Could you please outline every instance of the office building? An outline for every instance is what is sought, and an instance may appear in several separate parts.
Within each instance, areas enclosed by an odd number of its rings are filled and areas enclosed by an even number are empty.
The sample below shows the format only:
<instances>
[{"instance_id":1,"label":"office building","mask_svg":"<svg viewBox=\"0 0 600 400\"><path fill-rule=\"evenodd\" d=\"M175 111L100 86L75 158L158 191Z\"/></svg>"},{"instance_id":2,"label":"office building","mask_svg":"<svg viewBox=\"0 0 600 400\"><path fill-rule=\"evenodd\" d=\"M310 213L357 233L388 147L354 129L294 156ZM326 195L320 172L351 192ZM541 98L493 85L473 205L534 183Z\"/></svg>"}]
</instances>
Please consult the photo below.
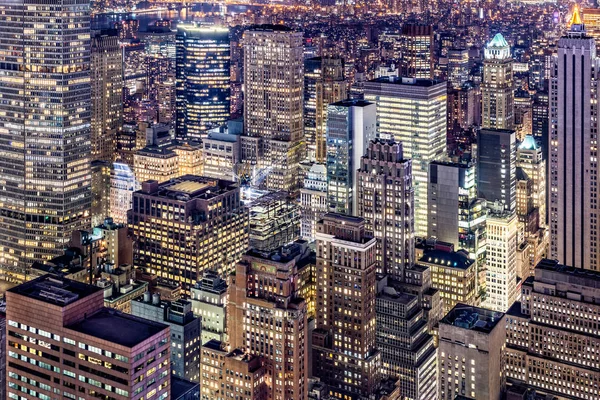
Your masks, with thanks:
<instances>
[{"instance_id":1,"label":"office building","mask_svg":"<svg viewBox=\"0 0 600 400\"><path fill-rule=\"evenodd\" d=\"M90 134L91 115L90 56L90 8L88 0L76 0L51 6L43 2L13 2L4 5L0 21L4 34L0 35L0 70L3 77L0 86L2 96L0 130L0 179L3 183L0 211L0 271L8 278L24 280L26 271L34 261L46 260L61 254L73 231L90 227L91 191L91 161ZM26 26L26 21L37 21L30 27ZM56 28L56 19L60 19L61 29ZM61 43L61 52L57 51L57 43ZM57 104L57 93L63 94Z\"/></svg>"},{"instance_id":2,"label":"office building","mask_svg":"<svg viewBox=\"0 0 600 400\"><path fill-rule=\"evenodd\" d=\"M381 352L383 375L399 379L400 393L405 397L411 399L433 400L438 398L437 391L437 353L434 343L434 338L428 331L428 310L423 307L421 296L408 292L390 278L385 278L378 283L378 292L376 301L377 327L376 331L377 347ZM420 289L425 291L429 288L423 287Z\"/></svg>"},{"instance_id":3,"label":"office building","mask_svg":"<svg viewBox=\"0 0 600 400\"><path fill-rule=\"evenodd\" d=\"M448 50L448 82L453 89L460 89L469 79L469 74L470 70L469 65L469 58L468 49L461 48L461 49L454 48Z\"/></svg>"},{"instance_id":4,"label":"office building","mask_svg":"<svg viewBox=\"0 0 600 400\"><path fill-rule=\"evenodd\" d=\"M486 240L485 230L486 214L485 202L477 197L477 186L475 180L475 166L470 164L460 164L434 161L429 165L429 186L428 201L430 213L428 224L428 233L427 237L436 239L443 242L450 243L457 249L464 249L469 253L469 257L477 260L477 270L482 269L485 262Z\"/></svg>"},{"instance_id":5,"label":"office building","mask_svg":"<svg viewBox=\"0 0 600 400\"><path fill-rule=\"evenodd\" d=\"M204 176L215 178L222 178L234 181L238 181L238 168L240 161L240 135L234 133L230 128L225 131L209 131L207 137L202 140L204 148L202 153L204 168Z\"/></svg>"},{"instance_id":6,"label":"office building","mask_svg":"<svg viewBox=\"0 0 600 400\"><path fill-rule=\"evenodd\" d=\"M248 211L240 202L239 188L234 182L187 175L167 182L161 183L149 181L142 184L142 189L133 194L133 206L128 215L130 228L137 242L134 252L134 262L135 266L164 280L179 284L188 292L202 276L204 270L216 270L221 274L229 274L248 246Z\"/></svg>"},{"instance_id":7,"label":"office building","mask_svg":"<svg viewBox=\"0 0 600 400\"><path fill-rule=\"evenodd\" d=\"M585 26L587 34L593 38L597 41L600 40L600 10L596 8L586 8L582 10L583 19L583 23Z\"/></svg>"},{"instance_id":8,"label":"office building","mask_svg":"<svg viewBox=\"0 0 600 400\"><path fill-rule=\"evenodd\" d=\"M0 387L3 388L2 393L0 393L0 400L6 400L6 395L5 391L6 385L6 331L6 325L5 304L1 304L0 307Z\"/></svg>"},{"instance_id":9,"label":"office building","mask_svg":"<svg viewBox=\"0 0 600 400\"><path fill-rule=\"evenodd\" d=\"M461 304L457 304L440 322L439 330L438 365L439 387L439 400L451 400L463 398L482 400L500 400L505 386L505 378L503 372L503 360L505 348L506 330L504 322L504 314L481 308Z\"/></svg>"},{"instance_id":10,"label":"office building","mask_svg":"<svg viewBox=\"0 0 600 400\"><path fill-rule=\"evenodd\" d=\"M271 189L292 191L298 189L300 184L299 163L303 157L304 150L303 133L303 92L304 86L302 33L280 25L262 25L245 30L243 37L244 49L244 137L242 137L242 160L258 169L257 173L261 176L258 185Z\"/></svg>"},{"instance_id":11,"label":"office building","mask_svg":"<svg viewBox=\"0 0 600 400\"><path fill-rule=\"evenodd\" d=\"M465 250L454 251L453 247L443 243L436 243L435 247L427 250L417 261L418 265L429 269L431 277L431 287L439 291L439 296L442 301L442 306L441 315L445 315L458 303L474 305L477 297L478 281L476 265L475 260L471 259Z\"/></svg>"},{"instance_id":12,"label":"office building","mask_svg":"<svg viewBox=\"0 0 600 400\"><path fill-rule=\"evenodd\" d=\"M292 197L285 191L269 192L255 200L246 204L249 210L249 226L248 230L249 242L249 248L259 251L268 252L274 251L282 246L294 241L300 237L301 208L296 199Z\"/></svg>"},{"instance_id":13,"label":"office building","mask_svg":"<svg viewBox=\"0 0 600 400\"><path fill-rule=\"evenodd\" d=\"M199 138L209 129L223 125L230 116L230 52L229 29L220 27L202 27L191 24L179 24L177 28L176 43L176 120L178 137Z\"/></svg>"},{"instance_id":14,"label":"office building","mask_svg":"<svg viewBox=\"0 0 600 400\"><path fill-rule=\"evenodd\" d=\"M308 327L306 302L297 295L298 270L296 265L297 259L295 254L288 254L285 247L271 257L250 250L237 265L229 285L228 322L229 345L234 349L241 349L245 354L260 357L266 371L267 398L280 398L307 399L308 365Z\"/></svg>"},{"instance_id":15,"label":"office building","mask_svg":"<svg viewBox=\"0 0 600 400\"><path fill-rule=\"evenodd\" d=\"M307 59L304 63L304 119L305 135L309 151L314 151L314 159L319 163L324 163L326 159L326 132L327 110L328 105L347 99L349 86L344 77L344 64L342 59L338 57L315 57Z\"/></svg>"},{"instance_id":16,"label":"office building","mask_svg":"<svg viewBox=\"0 0 600 400\"><path fill-rule=\"evenodd\" d=\"M306 176L304 180L304 185L300 192L301 218L301 230L300 237L308 241L315 241L316 225L323 215L329 211L329 206L327 193L328 189L327 178L327 170L325 165L321 164L313 164Z\"/></svg>"},{"instance_id":17,"label":"office building","mask_svg":"<svg viewBox=\"0 0 600 400\"><path fill-rule=\"evenodd\" d=\"M532 206L538 210L538 226L542 227L546 227L546 204L547 200L546 179L546 161L543 155L540 145L538 145L533 136L529 135L519 144L517 149L516 166L521 169L532 182L531 200Z\"/></svg>"},{"instance_id":18,"label":"office building","mask_svg":"<svg viewBox=\"0 0 600 400\"><path fill-rule=\"evenodd\" d=\"M363 100L346 100L331 104L327 107L327 177L329 205L330 211L352 215L356 215L358 210L357 195L357 172L361 158L364 154L370 140L375 139L376 133L376 105Z\"/></svg>"},{"instance_id":19,"label":"office building","mask_svg":"<svg viewBox=\"0 0 600 400\"><path fill-rule=\"evenodd\" d=\"M485 307L500 312L506 312L518 297L517 248L518 219L516 213L489 209L486 224L486 274L485 278L486 292Z\"/></svg>"},{"instance_id":20,"label":"office building","mask_svg":"<svg viewBox=\"0 0 600 400\"><path fill-rule=\"evenodd\" d=\"M128 165L124 163L115 162L111 170L110 183L109 214L115 223L122 224L127 224L127 212L131 209L133 194L136 190L139 190L139 184L135 177L134 173Z\"/></svg>"},{"instance_id":21,"label":"office building","mask_svg":"<svg viewBox=\"0 0 600 400\"><path fill-rule=\"evenodd\" d=\"M494 37L487 45L484 51L484 57L483 80L481 87L482 93L482 128L491 129L513 129L514 125L514 93L513 70L513 60L510 51L510 47L502 35L498 33Z\"/></svg>"},{"instance_id":22,"label":"office building","mask_svg":"<svg viewBox=\"0 0 600 400\"><path fill-rule=\"evenodd\" d=\"M557 121L550 126L549 186L549 221L551 233L551 249L550 258L557 260L561 263L579 268L598 270L600 265L597 198L598 194L597 141L597 102L595 96L591 94L598 83L598 62L595 40L587 35L577 9L575 9L569 31L558 41L558 52L552 72L550 96L550 121ZM572 62L573 58L579 59L577 63Z\"/></svg>"},{"instance_id":23,"label":"office building","mask_svg":"<svg viewBox=\"0 0 600 400\"><path fill-rule=\"evenodd\" d=\"M206 271L198 282L191 289L191 300L193 314L202 320L201 343L204 344L213 339L222 342L226 342L226 309L228 300L227 289L227 283L216 272L210 271Z\"/></svg>"},{"instance_id":24,"label":"office building","mask_svg":"<svg viewBox=\"0 0 600 400\"><path fill-rule=\"evenodd\" d=\"M131 264L122 264L118 266L108 263L98 266L101 273L101 277L95 281L95 285L103 289L104 295L104 306L113 309L130 314L132 300L140 297L149 290L149 283L145 281L139 281L135 279L136 273Z\"/></svg>"},{"instance_id":25,"label":"office building","mask_svg":"<svg viewBox=\"0 0 600 400\"><path fill-rule=\"evenodd\" d=\"M167 147L149 146L135 152L133 157L134 161L134 173L135 177L138 182L144 182L150 180L155 180L159 182L163 182L179 177L178 157L176 153Z\"/></svg>"},{"instance_id":26,"label":"office building","mask_svg":"<svg viewBox=\"0 0 600 400\"><path fill-rule=\"evenodd\" d=\"M477 141L477 177L478 193L479 197L486 199L488 203L499 202L506 211L514 211L516 207L516 158L517 154L516 137L515 132L510 130L486 129L482 129L478 132Z\"/></svg>"},{"instance_id":27,"label":"office building","mask_svg":"<svg viewBox=\"0 0 600 400\"><path fill-rule=\"evenodd\" d=\"M424 237L427 233L428 218L427 191L428 166L431 161L442 161L446 157L447 95L447 86L446 82L433 81L429 79L411 79L390 77L379 79L365 83L365 99L377 104L377 122L378 136L383 139L391 139L402 144L405 159L412 159L413 174L415 229L416 236Z\"/></svg>"},{"instance_id":28,"label":"office building","mask_svg":"<svg viewBox=\"0 0 600 400\"><path fill-rule=\"evenodd\" d=\"M541 394L555 396L559 399L581 399L597 397L595 384L600 378L598 352L598 336L595 331L596 315L599 311L597 295L600 284L600 274L596 271L589 271L564 265L552 260L544 260L535 268L535 275L526 279L521 286L521 301L514 304L506 314L506 375L508 383L517 384L526 384Z\"/></svg>"},{"instance_id":29,"label":"office building","mask_svg":"<svg viewBox=\"0 0 600 400\"><path fill-rule=\"evenodd\" d=\"M411 23L407 23L402 28L400 40L401 55L402 55L400 68L402 77L433 79L434 74L433 59L433 48L434 44L433 29L432 25L420 25Z\"/></svg>"},{"instance_id":30,"label":"office building","mask_svg":"<svg viewBox=\"0 0 600 400\"><path fill-rule=\"evenodd\" d=\"M193 315L191 302L183 299L171 302L160 301L160 295L156 293L153 295L148 291L140 298L131 301L131 314L148 320L164 324L170 326L171 340L171 371L173 376L193 382L200 382L200 372L199 368L201 351L201 319Z\"/></svg>"},{"instance_id":31,"label":"office building","mask_svg":"<svg viewBox=\"0 0 600 400\"><path fill-rule=\"evenodd\" d=\"M549 127L548 123L549 117L549 97L547 92L539 92L534 96L534 100L532 106L532 134L536 140L542 147L542 152L548 159L549 141Z\"/></svg>"},{"instance_id":32,"label":"office building","mask_svg":"<svg viewBox=\"0 0 600 400\"><path fill-rule=\"evenodd\" d=\"M361 158L357 178L357 215L364 218L366 231L377 239L377 272L392 276L401 280L404 276L404 269L414 264L414 247L415 243L414 226L414 193L412 185L412 161L404 158L402 144L392 141L374 140L369 143L364 156Z\"/></svg>"},{"instance_id":33,"label":"office building","mask_svg":"<svg viewBox=\"0 0 600 400\"><path fill-rule=\"evenodd\" d=\"M246 353L239 349L227 351L225 343L215 340L211 340L202 346L201 369L201 392L200 399L207 400L226 398L237 398L245 400L261 400L267 398L267 370L260 357Z\"/></svg>"},{"instance_id":34,"label":"office building","mask_svg":"<svg viewBox=\"0 0 600 400\"><path fill-rule=\"evenodd\" d=\"M329 387L330 392L334 397L354 399L365 398L375 394L381 382L381 355L376 346L376 238L367 238L364 219L335 213L327 213L317 225L317 294L316 327L312 335L313 353L313 374ZM349 310L355 310L354 314L349 316Z\"/></svg>"},{"instance_id":35,"label":"office building","mask_svg":"<svg viewBox=\"0 0 600 400\"><path fill-rule=\"evenodd\" d=\"M122 129L123 119L123 76L122 55L117 30L94 30L91 36L91 91L92 103L91 126L91 160L115 161L117 134Z\"/></svg>"},{"instance_id":36,"label":"office building","mask_svg":"<svg viewBox=\"0 0 600 400\"><path fill-rule=\"evenodd\" d=\"M28 396L43 398L81 398L111 397L116 399L145 398L168 399L170 388L170 358L171 346L169 326L103 308L103 292L101 288L54 276L46 275L9 290L6 294L7 346L7 396L12 399Z\"/></svg>"},{"instance_id":37,"label":"office building","mask_svg":"<svg viewBox=\"0 0 600 400\"><path fill-rule=\"evenodd\" d=\"M91 190L92 194L91 207L91 221L93 227L101 223L110 213L110 182L112 162L97 160L91 162Z\"/></svg>"}]
</instances>

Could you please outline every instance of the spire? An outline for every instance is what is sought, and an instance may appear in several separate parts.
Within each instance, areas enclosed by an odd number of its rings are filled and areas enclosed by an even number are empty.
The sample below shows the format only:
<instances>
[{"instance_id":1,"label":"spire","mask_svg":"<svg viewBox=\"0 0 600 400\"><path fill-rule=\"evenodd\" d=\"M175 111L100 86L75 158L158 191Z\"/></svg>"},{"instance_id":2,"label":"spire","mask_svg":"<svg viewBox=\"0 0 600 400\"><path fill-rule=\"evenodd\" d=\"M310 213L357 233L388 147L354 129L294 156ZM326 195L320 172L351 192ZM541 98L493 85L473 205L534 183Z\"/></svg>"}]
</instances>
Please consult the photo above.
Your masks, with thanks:
<instances>
[{"instance_id":1,"label":"spire","mask_svg":"<svg viewBox=\"0 0 600 400\"><path fill-rule=\"evenodd\" d=\"M579 9L577 5L575 5L573 12L573 14L570 22L570 26L577 25L581 25L583 24L580 16Z\"/></svg>"}]
</instances>

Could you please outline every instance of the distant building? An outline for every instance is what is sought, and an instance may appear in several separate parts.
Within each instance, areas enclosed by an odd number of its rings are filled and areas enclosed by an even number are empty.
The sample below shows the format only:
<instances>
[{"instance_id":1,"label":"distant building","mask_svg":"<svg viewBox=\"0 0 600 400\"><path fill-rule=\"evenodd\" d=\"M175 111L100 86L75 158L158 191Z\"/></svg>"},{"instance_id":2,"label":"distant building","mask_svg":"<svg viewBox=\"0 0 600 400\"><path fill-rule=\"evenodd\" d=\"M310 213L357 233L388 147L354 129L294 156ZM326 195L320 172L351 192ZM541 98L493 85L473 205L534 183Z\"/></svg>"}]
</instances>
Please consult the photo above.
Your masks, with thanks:
<instances>
[{"instance_id":1,"label":"distant building","mask_svg":"<svg viewBox=\"0 0 600 400\"><path fill-rule=\"evenodd\" d=\"M193 382L200 382L199 364L200 360L201 336L201 319L194 316L192 310L192 302L182 299L172 302L162 302L158 294L151 295L150 292L145 292L143 297L138 298L131 302L131 314L138 317L168 325L171 333L171 371L173 376Z\"/></svg>"},{"instance_id":2,"label":"distant building","mask_svg":"<svg viewBox=\"0 0 600 400\"><path fill-rule=\"evenodd\" d=\"M226 343L226 327L227 301L228 297L226 281L222 279L214 272L206 271L202 277L191 290L191 301L193 314L200 318L202 323L201 344L204 344L213 339Z\"/></svg>"},{"instance_id":3,"label":"distant building","mask_svg":"<svg viewBox=\"0 0 600 400\"><path fill-rule=\"evenodd\" d=\"M6 294L6 316L8 336L12 338L7 343L7 398L17 398L22 395L26 385L35 385L36 396L47 398L65 398L95 398L100 391L113 398L150 397L168 400L170 388L170 357L171 347L169 326L104 308L102 289L89 285L54 276L46 275L11 289Z\"/></svg>"},{"instance_id":4,"label":"distant building","mask_svg":"<svg viewBox=\"0 0 600 400\"><path fill-rule=\"evenodd\" d=\"M433 56L434 39L433 34L433 27L430 25L422 25L407 23L402 28L400 43L400 49L402 57L401 62L401 76L406 77L417 78L432 79L434 75Z\"/></svg>"},{"instance_id":5,"label":"distant building","mask_svg":"<svg viewBox=\"0 0 600 400\"><path fill-rule=\"evenodd\" d=\"M459 396L480 400L500 400L505 386L505 376L503 372L503 361L505 349L506 329L504 322L504 314L481 308L458 304L440 321L439 332L438 362L439 386L439 400L453 400Z\"/></svg>"}]
</instances>

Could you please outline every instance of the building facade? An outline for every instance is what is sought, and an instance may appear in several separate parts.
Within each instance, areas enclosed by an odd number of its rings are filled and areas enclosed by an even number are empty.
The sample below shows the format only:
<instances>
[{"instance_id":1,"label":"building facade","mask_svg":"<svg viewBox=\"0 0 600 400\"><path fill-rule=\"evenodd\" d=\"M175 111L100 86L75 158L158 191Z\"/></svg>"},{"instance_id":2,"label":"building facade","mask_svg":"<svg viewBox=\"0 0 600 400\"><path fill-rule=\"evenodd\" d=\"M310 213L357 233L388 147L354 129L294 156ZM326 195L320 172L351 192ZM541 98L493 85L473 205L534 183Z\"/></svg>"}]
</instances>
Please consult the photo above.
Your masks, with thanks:
<instances>
[{"instance_id":1,"label":"building facade","mask_svg":"<svg viewBox=\"0 0 600 400\"><path fill-rule=\"evenodd\" d=\"M488 129L514 129L514 93L513 70L513 60L510 51L510 47L502 35L498 32L484 50L484 60L483 81L481 86L482 92L482 127Z\"/></svg>"},{"instance_id":2,"label":"building facade","mask_svg":"<svg viewBox=\"0 0 600 400\"><path fill-rule=\"evenodd\" d=\"M223 125L230 116L230 52L229 29L220 27L202 27L191 24L179 24L177 28L176 43L176 109L177 133L178 137L199 138L209 129Z\"/></svg>"},{"instance_id":3,"label":"building facade","mask_svg":"<svg viewBox=\"0 0 600 400\"><path fill-rule=\"evenodd\" d=\"M226 309L228 300L227 287L227 283L216 272L206 271L201 279L191 290L191 296L192 310L195 316L201 318L202 324L201 343L204 344L213 339L222 342L226 343Z\"/></svg>"},{"instance_id":4,"label":"building facade","mask_svg":"<svg viewBox=\"0 0 600 400\"><path fill-rule=\"evenodd\" d=\"M364 154L370 140L375 139L376 131L376 105L362 100L346 100L328 105L327 113L327 175L329 210L356 216L358 210L357 195L357 172L361 158Z\"/></svg>"},{"instance_id":5,"label":"building facade","mask_svg":"<svg viewBox=\"0 0 600 400\"><path fill-rule=\"evenodd\" d=\"M4 33L0 38L0 68L5 77L0 84L3 102L0 106L0 113L7 116L0 121L0 151L3 155L0 160L0 178L5 184L0 212L0 271L11 279L24 280L26 271L34 261L45 260L61 254L73 231L90 227L91 189L90 150L91 98L90 73L90 17L89 0L78 0L49 8L43 1L30 3L14 2L5 5L0 20ZM61 52L57 51L57 43L61 43ZM33 25L26 28L26 22Z\"/></svg>"},{"instance_id":6,"label":"building facade","mask_svg":"<svg viewBox=\"0 0 600 400\"><path fill-rule=\"evenodd\" d=\"M322 216L329 211L327 175L327 170L324 164L314 164L308 172L304 182L304 186L300 191L301 217L301 229L300 238L310 241L314 241L316 232L316 225Z\"/></svg>"},{"instance_id":7,"label":"building facade","mask_svg":"<svg viewBox=\"0 0 600 400\"><path fill-rule=\"evenodd\" d=\"M414 193L412 185L412 161L404 158L402 145L393 141L374 140L369 142L365 155L361 158L357 178L357 215L364 218L367 231L377 239L377 256L378 272L393 276L401 280L404 276L404 270L414 264L414 247L415 243L414 224Z\"/></svg>"},{"instance_id":8,"label":"building facade","mask_svg":"<svg viewBox=\"0 0 600 400\"><path fill-rule=\"evenodd\" d=\"M431 25L421 25L409 23L403 26L400 39L401 63L401 76L405 77L429 79L433 79L434 74L433 57L433 49L434 45L433 28Z\"/></svg>"},{"instance_id":9,"label":"building facade","mask_svg":"<svg viewBox=\"0 0 600 400\"><path fill-rule=\"evenodd\" d=\"M379 139L392 139L402 144L405 158L412 160L415 210L415 232L417 236L426 237L428 216L427 191L428 167L430 162L443 160L446 156L447 98L447 86L446 82L433 81L429 79L414 79L387 77L365 83L365 99L377 104L377 125Z\"/></svg>"}]
</instances>

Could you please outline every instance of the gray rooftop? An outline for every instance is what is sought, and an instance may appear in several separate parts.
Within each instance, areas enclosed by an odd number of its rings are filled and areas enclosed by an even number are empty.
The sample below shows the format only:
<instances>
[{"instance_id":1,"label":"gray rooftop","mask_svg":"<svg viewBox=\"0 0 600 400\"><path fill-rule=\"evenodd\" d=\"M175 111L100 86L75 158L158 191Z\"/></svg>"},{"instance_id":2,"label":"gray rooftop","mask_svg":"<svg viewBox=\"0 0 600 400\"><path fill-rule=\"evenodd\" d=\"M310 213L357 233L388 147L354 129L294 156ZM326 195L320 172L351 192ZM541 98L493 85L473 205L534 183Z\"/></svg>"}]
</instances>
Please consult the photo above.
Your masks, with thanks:
<instances>
[{"instance_id":1,"label":"gray rooftop","mask_svg":"<svg viewBox=\"0 0 600 400\"><path fill-rule=\"evenodd\" d=\"M486 333L490 333L502 318L505 314L487 309L466 305L459 303L439 322L465 329Z\"/></svg>"},{"instance_id":2,"label":"gray rooftop","mask_svg":"<svg viewBox=\"0 0 600 400\"><path fill-rule=\"evenodd\" d=\"M49 304L58 305L63 307L76 301L103 290L104 289L55 275L45 275L10 289L9 292L35 299Z\"/></svg>"}]
</instances>

